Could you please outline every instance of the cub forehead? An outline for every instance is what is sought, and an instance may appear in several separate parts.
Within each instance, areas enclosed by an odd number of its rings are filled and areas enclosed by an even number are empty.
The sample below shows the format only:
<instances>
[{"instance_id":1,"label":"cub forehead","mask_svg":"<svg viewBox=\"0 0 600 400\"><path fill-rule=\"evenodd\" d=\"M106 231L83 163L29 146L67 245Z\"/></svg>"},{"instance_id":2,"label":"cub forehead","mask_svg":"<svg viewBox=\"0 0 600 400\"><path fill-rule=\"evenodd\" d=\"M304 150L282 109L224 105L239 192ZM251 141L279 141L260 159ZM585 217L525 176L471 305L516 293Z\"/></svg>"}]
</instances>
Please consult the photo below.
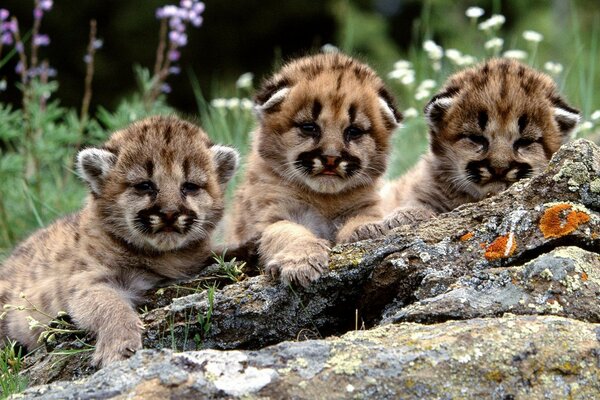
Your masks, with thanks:
<instances>
[{"instance_id":1,"label":"cub forehead","mask_svg":"<svg viewBox=\"0 0 600 400\"><path fill-rule=\"evenodd\" d=\"M134 123L122 130L115 132L110 138L104 147L116 153L129 149L136 151L143 149L166 150L171 149L180 151L191 147L208 149L211 144L209 137L201 128L191 123L173 116L154 116Z\"/></svg>"}]
</instances>

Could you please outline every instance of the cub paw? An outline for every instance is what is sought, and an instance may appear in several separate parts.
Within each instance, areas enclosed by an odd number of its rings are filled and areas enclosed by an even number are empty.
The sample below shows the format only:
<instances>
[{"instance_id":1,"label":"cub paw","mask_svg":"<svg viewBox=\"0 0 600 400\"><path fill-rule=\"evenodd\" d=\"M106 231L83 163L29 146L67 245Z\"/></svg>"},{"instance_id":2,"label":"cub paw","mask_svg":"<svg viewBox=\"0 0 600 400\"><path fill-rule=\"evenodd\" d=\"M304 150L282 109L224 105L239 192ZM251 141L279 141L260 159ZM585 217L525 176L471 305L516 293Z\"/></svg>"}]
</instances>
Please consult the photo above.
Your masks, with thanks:
<instances>
[{"instance_id":1,"label":"cub paw","mask_svg":"<svg viewBox=\"0 0 600 400\"><path fill-rule=\"evenodd\" d=\"M382 224L383 228L389 230L404 225L414 225L432 219L436 214L431 210L421 207L402 207L396 209L385 218Z\"/></svg>"},{"instance_id":2,"label":"cub paw","mask_svg":"<svg viewBox=\"0 0 600 400\"><path fill-rule=\"evenodd\" d=\"M122 325L116 326L111 330L105 330L100 332L97 337L96 346L91 365L103 368L116 361L124 360L132 356L138 350L142 348L142 342L141 333L143 329L143 323L139 320L134 323L134 328L127 328Z\"/></svg>"},{"instance_id":3,"label":"cub paw","mask_svg":"<svg viewBox=\"0 0 600 400\"><path fill-rule=\"evenodd\" d=\"M265 273L270 275L275 278L279 277L284 284L295 283L305 287L322 275L328 269L329 255L329 249L327 241L321 240L317 240L313 242L304 242L291 245L278 252L268 260L265 265Z\"/></svg>"},{"instance_id":4,"label":"cub paw","mask_svg":"<svg viewBox=\"0 0 600 400\"><path fill-rule=\"evenodd\" d=\"M338 237L338 243L350 243L368 239L374 239L383 236L388 231L382 223L378 222L374 222L358 226L349 236L345 237Z\"/></svg>"}]
</instances>

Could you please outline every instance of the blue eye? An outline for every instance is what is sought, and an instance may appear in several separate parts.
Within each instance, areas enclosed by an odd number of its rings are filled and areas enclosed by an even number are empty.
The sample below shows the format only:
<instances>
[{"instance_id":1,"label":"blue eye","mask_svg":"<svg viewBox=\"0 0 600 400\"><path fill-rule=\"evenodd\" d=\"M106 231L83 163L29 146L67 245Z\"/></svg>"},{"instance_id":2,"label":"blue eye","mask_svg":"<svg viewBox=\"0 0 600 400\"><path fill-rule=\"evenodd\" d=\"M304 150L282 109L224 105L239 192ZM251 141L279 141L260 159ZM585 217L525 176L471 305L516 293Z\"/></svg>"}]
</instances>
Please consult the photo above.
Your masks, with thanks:
<instances>
[{"instance_id":1,"label":"blue eye","mask_svg":"<svg viewBox=\"0 0 600 400\"><path fill-rule=\"evenodd\" d=\"M350 141L358 139L360 137L365 134L365 131L355 126L349 126L344 132L344 137L346 141Z\"/></svg>"}]
</instances>

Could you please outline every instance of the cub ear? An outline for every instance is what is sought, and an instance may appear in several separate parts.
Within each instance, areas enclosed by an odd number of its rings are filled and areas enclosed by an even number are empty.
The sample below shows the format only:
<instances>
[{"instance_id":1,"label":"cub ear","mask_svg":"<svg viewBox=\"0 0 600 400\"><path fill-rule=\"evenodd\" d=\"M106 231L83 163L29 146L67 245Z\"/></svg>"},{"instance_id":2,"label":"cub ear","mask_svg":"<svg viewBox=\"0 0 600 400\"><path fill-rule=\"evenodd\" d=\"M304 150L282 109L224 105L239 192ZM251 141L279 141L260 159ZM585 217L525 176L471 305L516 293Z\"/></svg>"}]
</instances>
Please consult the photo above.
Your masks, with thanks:
<instances>
[{"instance_id":1,"label":"cub ear","mask_svg":"<svg viewBox=\"0 0 600 400\"><path fill-rule=\"evenodd\" d=\"M379 102L381 111L387 123L388 129L393 130L400 126L401 121L403 120L403 116L396 107L394 98L390 92L386 88L382 87L378 92L379 98Z\"/></svg>"},{"instance_id":2,"label":"cub ear","mask_svg":"<svg viewBox=\"0 0 600 400\"><path fill-rule=\"evenodd\" d=\"M429 127L431 134L436 134L440 131L441 124L446 113L453 103L454 99L442 93L433 97L427 104L424 109L424 113L426 121Z\"/></svg>"},{"instance_id":3,"label":"cub ear","mask_svg":"<svg viewBox=\"0 0 600 400\"><path fill-rule=\"evenodd\" d=\"M94 194L99 195L101 190L102 185L106 177L116 162L117 156L113 153L107 150L96 148L88 148L79 152L76 159L76 168L79 174L89 185Z\"/></svg>"},{"instance_id":4,"label":"cub ear","mask_svg":"<svg viewBox=\"0 0 600 400\"><path fill-rule=\"evenodd\" d=\"M554 106L554 118L559 128L562 138L563 144L570 140L575 127L577 126L580 121L581 117L580 111L571 107L560 97L556 97L552 99Z\"/></svg>"},{"instance_id":5,"label":"cub ear","mask_svg":"<svg viewBox=\"0 0 600 400\"><path fill-rule=\"evenodd\" d=\"M210 149L213 154L213 160L215 161L217 176L218 174L218 180L221 186L225 186L235 173L238 167L239 161L239 153L234 149L230 147L219 145L213 145Z\"/></svg>"},{"instance_id":6,"label":"cub ear","mask_svg":"<svg viewBox=\"0 0 600 400\"><path fill-rule=\"evenodd\" d=\"M277 111L279 106L287 96L290 91L290 83L285 79L277 81L267 81L255 96L255 114L262 120L265 115L272 112Z\"/></svg>"}]
</instances>

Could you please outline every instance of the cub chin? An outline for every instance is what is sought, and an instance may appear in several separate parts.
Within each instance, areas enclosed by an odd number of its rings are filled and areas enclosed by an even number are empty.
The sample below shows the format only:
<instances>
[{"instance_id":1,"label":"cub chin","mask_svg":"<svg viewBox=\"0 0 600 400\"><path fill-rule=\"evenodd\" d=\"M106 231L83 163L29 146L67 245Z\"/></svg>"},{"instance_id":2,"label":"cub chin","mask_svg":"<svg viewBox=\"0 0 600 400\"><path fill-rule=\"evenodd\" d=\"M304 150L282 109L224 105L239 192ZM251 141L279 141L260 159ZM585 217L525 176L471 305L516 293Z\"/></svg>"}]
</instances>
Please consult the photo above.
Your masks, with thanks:
<instances>
[{"instance_id":1,"label":"cub chin","mask_svg":"<svg viewBox=\"0 0 600 400\"><path fill-rule=\"evenodd\" d=\"M449 78L439 93L435 95L425 107L424 112L429 127L430 149L414 168L397 180L386 184L381 191L386 218L381 229L386 229L427 219L437 214L449 211L464 203L475 202L504 190L518 180L538 173L545 168L554 152L569 139L580 118L580 112L568 105L558 92L556 85L549 76L512 59L492 59L480 65L461 71Z\"/></svg>"},{"instance_id":2,"label":"cub chin","mask_svg":"<svg viewBox=\"0 0 600 400\"><path fill-rule=\"evenodd\" d=\"M77 156L77 170L90 187L90 194L84 207L80 212L62 219L36 233L15 249L0 270L0 304L7 310L0 321L0 341L8 338L17 341L31 349L37 346L41 328L30 329L29 322L33 319L44 325L61 311L68 313L77 327L95 334L96 342L93 364L103 366L129 356L142 346L141 335L143 326L134 308L143 293L157 284L192 276L200 270L210 254L210 236L215 225L221 218L224 206L223 193L226 184L237 166L238 155L235 150L211 143L208 137L199 127L173 117L152 117L133 124L125 129L115 132L102 147L84 149Z\"/></svg>"},{"instance_id":3,"label":"cub chin","mask_svg":"<svg viewBox=\"0 0 600 400\"><path fill-rule=\"evenodd\" d=\"M328 266L328 249L334 243L346 243L380 234L375 223L383 218L378 192L381 176L386 169L391 135L402 119L382 81L370 67L350 57L338 53L309 56L292 61L265 82L255 98L259 126L253 134L253 143L243 182L237 190L229 236L233 246L259 238L259 256L266 273L280 277L284 283L295 282L305 285L320 276Z\"/></svg>"}]
</instances>

